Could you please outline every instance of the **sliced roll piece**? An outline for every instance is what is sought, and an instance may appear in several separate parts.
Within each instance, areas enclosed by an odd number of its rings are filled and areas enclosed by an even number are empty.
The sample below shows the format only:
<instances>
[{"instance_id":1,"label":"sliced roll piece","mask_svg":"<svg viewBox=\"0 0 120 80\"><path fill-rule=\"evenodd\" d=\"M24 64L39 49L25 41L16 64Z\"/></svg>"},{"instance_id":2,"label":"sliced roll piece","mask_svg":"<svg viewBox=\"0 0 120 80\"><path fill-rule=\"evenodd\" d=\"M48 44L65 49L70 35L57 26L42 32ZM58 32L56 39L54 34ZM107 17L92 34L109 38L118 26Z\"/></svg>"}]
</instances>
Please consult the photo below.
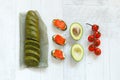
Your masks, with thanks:
<instances>
[{"instance_id":1,"label":"sliced roll piece","mask_svg":"<svg viewBox=\"0 0 120 80\"><path fill-rule=\"evenodd\" d=\"M27 66L30 67L35 67L39 65L39 59L38 61L35 57L31 56L26 56L24 61Z\"/></svg>"}]
</instances>

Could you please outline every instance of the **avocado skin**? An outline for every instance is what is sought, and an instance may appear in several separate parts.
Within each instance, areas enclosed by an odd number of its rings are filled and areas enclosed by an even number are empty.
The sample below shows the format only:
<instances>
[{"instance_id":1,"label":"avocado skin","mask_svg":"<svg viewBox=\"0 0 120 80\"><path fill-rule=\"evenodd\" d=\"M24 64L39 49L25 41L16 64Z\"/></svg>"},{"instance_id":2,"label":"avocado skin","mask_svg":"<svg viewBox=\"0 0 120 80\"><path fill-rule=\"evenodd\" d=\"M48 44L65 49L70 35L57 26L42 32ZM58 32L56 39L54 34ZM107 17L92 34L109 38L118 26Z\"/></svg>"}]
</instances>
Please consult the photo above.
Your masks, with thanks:
<instances>
[{"instance_id":1,"label":"avocado skin","mask_svg":"<svg viewBox=\"0 0 120 80\"><path fill-rule=\"evenodd\" d=\"M40 39L39 24L39 18L35 11L31 10L29 11L28 11L26 15L25 26L25 34L24 49L24 63L27 65L25 66L32 67L37 67L39 65L40 59Z\"/></svg>"}]
</instances>

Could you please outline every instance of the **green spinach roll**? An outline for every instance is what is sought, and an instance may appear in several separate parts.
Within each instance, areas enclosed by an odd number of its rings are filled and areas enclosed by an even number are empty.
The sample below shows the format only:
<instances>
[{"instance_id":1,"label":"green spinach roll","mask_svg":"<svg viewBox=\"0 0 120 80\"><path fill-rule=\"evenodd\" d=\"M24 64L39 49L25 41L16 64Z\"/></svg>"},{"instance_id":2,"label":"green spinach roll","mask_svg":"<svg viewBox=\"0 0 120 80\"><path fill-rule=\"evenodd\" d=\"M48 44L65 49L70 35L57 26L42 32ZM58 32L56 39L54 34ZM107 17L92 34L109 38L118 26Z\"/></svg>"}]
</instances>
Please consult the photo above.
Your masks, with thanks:
<instances>
[{"instance_id":1,"label":"green spinach roll","mask_svg":"<svg viewBox=\"0 0 120 80\"><path fill-rule=\"evenodd\" d=\"M24 49L24 64L25 62L26 66L31 67L37 67L39 65L40 59L40 37L39 24L39 20L38 16L35 11L30 10L30 11L27 12L25 22L25 34Z\"/></svg>"}]
</instances>

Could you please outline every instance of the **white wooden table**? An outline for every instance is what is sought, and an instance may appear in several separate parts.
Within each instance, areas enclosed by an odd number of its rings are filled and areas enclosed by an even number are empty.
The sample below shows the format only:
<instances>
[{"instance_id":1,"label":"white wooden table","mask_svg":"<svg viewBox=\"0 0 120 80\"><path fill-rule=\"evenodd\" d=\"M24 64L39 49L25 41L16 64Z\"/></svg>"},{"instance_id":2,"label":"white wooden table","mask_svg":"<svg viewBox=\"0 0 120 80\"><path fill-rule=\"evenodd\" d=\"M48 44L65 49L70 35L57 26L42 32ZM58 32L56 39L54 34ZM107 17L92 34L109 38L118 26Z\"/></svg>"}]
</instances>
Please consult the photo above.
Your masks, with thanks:
<instances>
[{"instance_id":1,"label":"white wooden table","mask_svg":"<svg viewBox=\"0 0 120 80\"><path fill-rule=\"evenodd\" d=\"M1 5L0 6L0 23L1 27L0 32L0 37L1 35L0 42L0 80L120 80L120 61L120 46L119 48L120 40L120 1L118 0L0 0ZM45 69L34 70L26 69L20 69L19 62L19 39L20 41L19 32L19 13L21 12L25 12L31 9L33 9L38 10L48 29L49 43L49 52L48 56L49 60L49 67ZM96 57L90 53L88 52L87 47L88 46L87 37L89 34L90 28L88 28L85 24L86 22L99 24L101 26L100 28L102 35L101 39L102 43L100 47L101 47L102 51L102 55L100 57ZM65 20L69 28L70 24L75 21L79 22L83 25L84 31L83 37L80 41L76 42L72 40L71 39L68 34L69 34L69 30L68 28L66 32L62 32L58 30L53 28L51 22L54 18L60 18ZM70 46L74 43L79 43L83 45L85 51L85 55L83 60L79 63L75 63L72 59L70 55ZM66 46L65 47L61 47L53 43L51 39L52 35L56 33L60 33L65 36L68 40L68 42ZM61 49L65 52L66 58L66 60L62 62L55 59L50 54L51 50L55 49L56 47Z\"/></svg>"}]
</instances>

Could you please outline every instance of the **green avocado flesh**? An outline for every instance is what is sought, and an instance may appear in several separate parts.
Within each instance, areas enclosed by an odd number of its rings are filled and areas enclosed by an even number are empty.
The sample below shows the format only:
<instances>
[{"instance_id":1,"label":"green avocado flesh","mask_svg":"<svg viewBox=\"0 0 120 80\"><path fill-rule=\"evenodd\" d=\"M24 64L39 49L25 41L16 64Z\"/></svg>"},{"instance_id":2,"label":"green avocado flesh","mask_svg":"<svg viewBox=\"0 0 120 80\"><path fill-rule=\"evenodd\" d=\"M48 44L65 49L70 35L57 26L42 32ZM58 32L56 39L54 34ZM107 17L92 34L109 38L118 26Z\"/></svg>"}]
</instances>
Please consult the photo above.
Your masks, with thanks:
<instances>
[{"instance_id":1,"label":"green avocado flesh","mask_svg":"<svg viewBox=\"0 0 120 80\"><path fill-rule=\"evenodd\" d=\"M82 37L83 29L81 25L79 23L75 22L76 23L72 23L70 27L70 33L72 37L74 40L78 40Z\"/></svg>"},{"instance_id":2,"label":"green avocado flesh","mask_svg":"<svg viewBox=\"0 0 120 80\"><path fill-rule=\"evenodd\" d=\"M25 26L25 34L24 49L24 63L27 65L25 66L32 67L37 67L39 65L40 59L40 38L39 23L39 19L37 13L35 11L29 10L31 11L28 11L26 15Z\"/></svg>"},{"instance_id":3,"label":"green avocado flesh","mask_svg":"<svg viewBox=\"0 0 120 80\"><path fill-rule=\"evenodd\" d=\"M84 55L84 51L83 48L80 44L74 44L71 49L71 55L74 60L78 62L81 61Z\"/></svg>"}]
</instances>

